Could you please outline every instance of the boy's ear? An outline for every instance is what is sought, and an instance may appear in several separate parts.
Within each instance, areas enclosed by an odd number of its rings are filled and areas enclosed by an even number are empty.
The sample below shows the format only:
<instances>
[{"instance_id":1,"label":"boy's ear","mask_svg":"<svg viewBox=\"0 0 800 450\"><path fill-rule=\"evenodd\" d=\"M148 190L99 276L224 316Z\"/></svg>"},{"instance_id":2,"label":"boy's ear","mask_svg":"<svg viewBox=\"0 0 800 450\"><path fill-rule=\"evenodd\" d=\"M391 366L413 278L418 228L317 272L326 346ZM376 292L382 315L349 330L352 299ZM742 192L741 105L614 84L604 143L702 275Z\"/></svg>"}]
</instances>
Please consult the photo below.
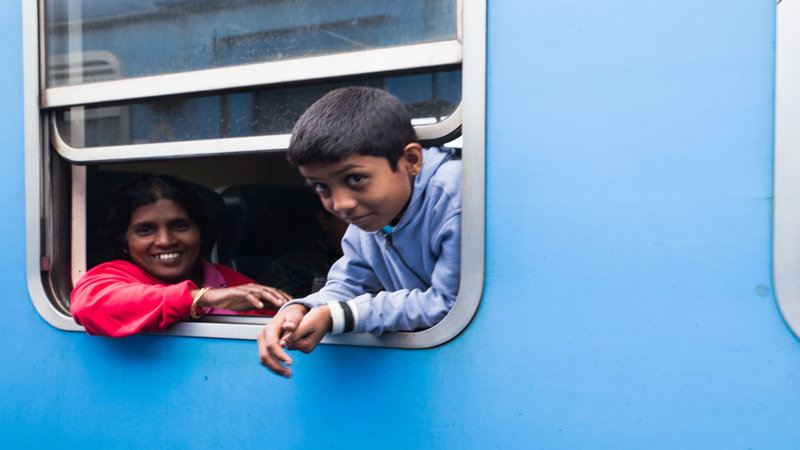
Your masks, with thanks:
<instances>
[{"instance_id":1,"label":"boy's ear","mask_svg":"<svg viewBox=\"0 0 800 450\"><path fill-rule=\"evenodd\" d=\"M415 176L421 172L423 160L422 159L422 146L418 143L410 143L405 148L401 160L407 166L408 175Z\"/></svg>"}]
</instances>

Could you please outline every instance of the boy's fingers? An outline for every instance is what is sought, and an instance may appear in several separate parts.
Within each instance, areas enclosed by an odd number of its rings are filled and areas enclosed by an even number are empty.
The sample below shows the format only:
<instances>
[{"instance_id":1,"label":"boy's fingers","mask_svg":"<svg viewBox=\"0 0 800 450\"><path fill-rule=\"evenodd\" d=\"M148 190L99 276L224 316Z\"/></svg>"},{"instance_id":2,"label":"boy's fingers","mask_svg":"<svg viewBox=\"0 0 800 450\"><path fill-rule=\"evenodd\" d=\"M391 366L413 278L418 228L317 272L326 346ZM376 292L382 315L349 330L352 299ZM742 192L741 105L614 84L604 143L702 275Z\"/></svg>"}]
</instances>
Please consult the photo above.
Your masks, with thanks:
<instances>
[{"instance_id":1,"label":"boy's fingers","mask_svg":"<svg viewBox=\"0 0 800 450\"><path fill-rule=\"evenodd\" d=\"M296 335L295 330L302 323L307 307L300 305L293 305L279 312L258 334L259 357L261 364L276 374L289 378L292 374L291 366L292 360L284 348L292 346Z\"/></svg>"},{"instance_id":2,"label":"boy's fingers","mask_svg":"<svg viewBox=\"0 0 800 450\"><path fill-rule=\"evenodd\" d=\"M291 334L291 339L282 338L282 343L286 343L285 347L294 350L298 350L305 353L309 353L313 351L326 332L326 330L320 327L317 321L313 320L313 316L307 315L304 319Z\"/></svg>"},{"instance_id":3,"label":"boy's fingers","mask_svg":"<svg viewBox=\"0 0 800 450\"><path fill-rule=\"evenodd\" d=\"M291 368L287 367L292 364L292 360L289 356L279 344L279 327L273 325L274 321L264 327L259 333L258 337L259 357L261 364L268 368L275 374L289 378L292 373Z\"/></svg>"},{"instance_id":4,"label":"boy's fingers","mask_svg":"<svg viewBox=\"0 0 800 450\"><path fill-rule=\"evenodd\" d=\"M301 323L304 317L305 313L297 308L293 308L290 306L283 311L283 317L281 329L285 331L290 331L295 329L297 325Z\"/></svg>"},{"instance_id":5,"label":"boy's fingers","mask_svg":"<svg viewBox=\"0 0 800 450\"><path fill-rule=\"evenodd\" d=\"M280 344L283 348L287 348L291 350L296 350L296 341L302 340L307 332L307 326L304 320L300 320L296 327L294 323L286 323L284 327L284 333L281 335Z\"/></svg>"},{"instance_id":6,"label":"boy's fingers","mask_svg":"<svg viewBox=\"0 0 800 450\"><path fill-rule=\"evenodd\" d=\"M290 348L291 350L290 346L294 344L294 335L296 334L291 331L286 331L280 336L279 345L284 348Z\"/></svg>"}]
</instances>

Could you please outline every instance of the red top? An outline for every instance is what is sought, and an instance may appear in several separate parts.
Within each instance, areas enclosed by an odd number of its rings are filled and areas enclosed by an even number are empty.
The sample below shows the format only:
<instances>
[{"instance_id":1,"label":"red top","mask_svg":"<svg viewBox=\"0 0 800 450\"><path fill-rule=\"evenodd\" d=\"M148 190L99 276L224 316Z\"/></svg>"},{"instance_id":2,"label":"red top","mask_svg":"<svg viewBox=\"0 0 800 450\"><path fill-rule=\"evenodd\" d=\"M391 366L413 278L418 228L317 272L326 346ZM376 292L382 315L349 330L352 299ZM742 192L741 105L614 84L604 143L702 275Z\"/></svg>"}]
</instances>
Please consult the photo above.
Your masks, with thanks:
<instances>
[{"instance_id":1,"label":"red top","mask_svg":"<svg viewBox=\"0 0 800 450\"><path fill-rule=\"evenodd\" d=\"M160 331L177 321L189 318L193 299L189 289L199 289L192 281L188 280L175 284L167 284L157 279L133 263L122 260L116 260L98 265L87 272L78 282L72 292L70 311L76 323L83 325L89 334L116 337L123 337L143 331ZM204 272L217 271L224 281L224 286L211 287L230 287L254 282L250 278L222 265L207 263ZM238 313L221 310L213 311L237 314L275 315L275 311L265 310L256 310Z\"/></svg>"}]
</instances>

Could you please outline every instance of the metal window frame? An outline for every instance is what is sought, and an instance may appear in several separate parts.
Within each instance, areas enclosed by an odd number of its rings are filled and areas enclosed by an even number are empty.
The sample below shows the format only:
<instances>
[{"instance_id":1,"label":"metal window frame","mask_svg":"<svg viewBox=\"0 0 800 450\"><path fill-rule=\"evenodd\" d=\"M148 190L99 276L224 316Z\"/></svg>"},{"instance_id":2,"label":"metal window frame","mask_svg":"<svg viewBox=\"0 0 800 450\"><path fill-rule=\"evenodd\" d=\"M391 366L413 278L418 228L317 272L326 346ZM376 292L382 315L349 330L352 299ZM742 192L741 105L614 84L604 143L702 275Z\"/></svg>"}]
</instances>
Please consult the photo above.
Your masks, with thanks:
<instances>
[{"instance_id":1,"label":"metal window frame","mask_svg":"<svg viewBox=\"0 0 800 450\"><path fill-rule=\"evenodd\" d=\"M42 96L41 105L44 109L72 106L86 106L94 104L135 100L163 96L193 94L262 85L273 85L282 83L351 76L356 75L451 65L461 63L461 43L457 40L436 42L321 56L176 73L46 88Z\"/></svg>"},{"instance_id":2,"label":"metal window frame","mask_svg":"<svg viewBox=\"0 0 800 450\"><path fill-rule=\"evenodd\" d=\"M486 85L486 3L481 1L465 2L458 0L457 13L460 17L457 33L460 41L462 70L462 102L458 109L463 131L462 137L464 146L462 183L464 208L462 214L462 256L461 285L457 301L446 317L436 325L423 331L390 333L379 336L364 334L326 336L322 343L332 344L408 348L427 348L443 344L454 338L467 327L477 312L483 293L485 250L485 133ZM23 16L23 48L25 116L25 171L27 274L29 293L37 312L51 325L61 330L83 331L83 327L76 325L70 316L63 313L49 298L42 281L42 215L45 209L43 156L44 134L48 134L47 115L39 109L73 104L65 91L45 91L40 77L43 61L40 53L41 21L36 2L21 0ZM219 316L200 322L179 322L160 334L169 335L253 340L269 319L232 316ZM280 141L287 142L287 135L268 137L276 141L270 143L262 137L226 139L226 145L246 151L253 147L278 146ZM209 147L220 142L210 141L191 141L194 151L190 154L196 157L198 142L207 142ZM160 149L158 145L181 146L180 142L169 144L147 144L147 150ZM169 156L190 156L182 150L176 153L173 148ZM108 95L104 94L93 101L107 101ZM138 95L159 95L149 91ZM48 95L46 100L40 99L40 93Z\"/></svg>"},{"instance_id":3,"label":"metal window frame","mask_svg":"<svg viewBox=\"0 0 800 450\"><path fill-rule=\"evenodd\" d=\"M800 130L795 123L800 115L800 3L794 1L777 3L775 93L774 180L773 255L773 279L776 298L782 317L794 334L800 338L800 175Z\"/></svg>"},{"instance_id":4,"label":"metal window frame","mask_svg":"<svg viewBox=\"0 0 800 450\"><path fill-rule=\"evenodd\" d=\"M49 113L49 129L52 145L61 156L74 163L80 164L106 162L189 157L269 151L282 151L289 147L290 134L269 135L170 142L77 148L69 145L60 134L55 121L55 113ZM445 119L434 124L414 126L420 140L430 140L455 133L462 124L462 109L460 103L455 111Z\"/></svg>"}]
</instances>

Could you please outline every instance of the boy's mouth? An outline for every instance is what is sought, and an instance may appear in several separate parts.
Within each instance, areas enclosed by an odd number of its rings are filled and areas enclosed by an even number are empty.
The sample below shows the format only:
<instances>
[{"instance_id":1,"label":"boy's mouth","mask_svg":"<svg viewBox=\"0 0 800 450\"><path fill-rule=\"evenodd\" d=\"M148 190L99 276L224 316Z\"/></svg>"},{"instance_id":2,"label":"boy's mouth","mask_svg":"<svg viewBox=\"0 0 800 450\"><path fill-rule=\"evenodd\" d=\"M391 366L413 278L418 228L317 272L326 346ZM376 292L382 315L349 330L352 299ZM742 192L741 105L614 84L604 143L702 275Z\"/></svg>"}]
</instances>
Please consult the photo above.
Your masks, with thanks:
<instances>
[{"instance_id":1,"label":"boy's mouth","mask_svg":"<svg viewBox=\"0 0 800 450\"><path fill-rule=\"evenodd\" d=\"M349 223L357 226L364 223L369 220L368 218L372 215L370 214L365 214L365 215L349 217L344 218L345 221Z\"/></svg>"}]
</instances>

